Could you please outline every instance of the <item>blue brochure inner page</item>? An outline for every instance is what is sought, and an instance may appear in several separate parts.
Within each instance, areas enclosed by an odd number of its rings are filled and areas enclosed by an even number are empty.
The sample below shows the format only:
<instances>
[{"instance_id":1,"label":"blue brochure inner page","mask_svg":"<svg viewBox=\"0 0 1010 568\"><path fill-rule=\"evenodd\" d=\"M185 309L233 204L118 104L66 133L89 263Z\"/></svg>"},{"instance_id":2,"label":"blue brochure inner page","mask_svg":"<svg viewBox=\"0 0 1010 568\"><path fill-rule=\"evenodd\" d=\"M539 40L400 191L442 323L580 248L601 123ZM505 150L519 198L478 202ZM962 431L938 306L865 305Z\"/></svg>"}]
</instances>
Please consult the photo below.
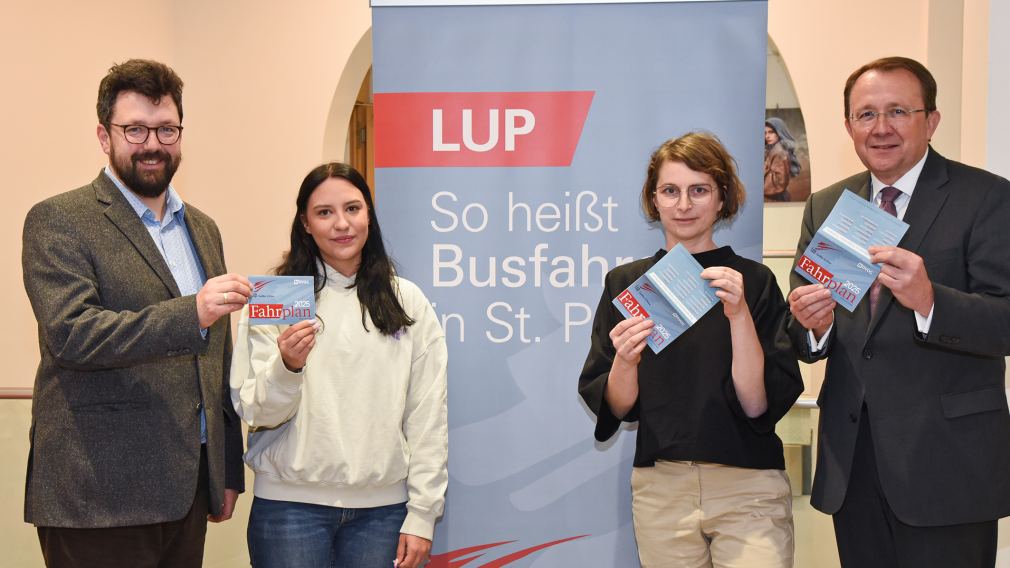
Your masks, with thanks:
<instances>
[{"instance_id":1,"label":"blue brochure inner page","mask_svg":"<svg viewBox=\"0 0 1010 568\"><path fill-rule=\"evenodd\" d=\"M688 326L693 325L719 301L715 293L716 289L711 287L709 281L700 277L703 268L683 246L678 244L664 256L662 260L646 272L646 276L657 288L660 292L688 322Z\"/></svg>"},{"instance_id":2,"label":"blue brochure inner page","mask_svg":"<svg viewBox=\"0 0 1010 568\"><path fill-rule=\"evenodd\" d=\"M845 188L838 201L822 225L816 232L798 261L794 270L811 282L822 284L831 291L836 302L849 311L853 311L866 294L881 268L871 263L867 248L874 245L887 246L896 246L908 228L907 224Z\"/></svg>"},{"instance_id":3,"label":"blue brochure inner page","mask_svg":"<svg viewBox=\"0 0 1010 568\"><path fill-rule=\"evenodd\" d=\"M248 276L253 288L253 294L249 301L249 325L262 325L291 324L315 318L315 307L313 278L309 276Z\"/></svg>"},{"instance_id":4,"label":"blue brochure inner page","mask_svg":"<svg viewBox=\"0 0 1010 568\"><path fill-rule=\"evenodd\" d=\"M617 296L612 302L626 318L640 316L651 319L654 323L653 332L646 340L653 353L658 353L683 333L719 301L708 281L700 277L703 268L682 245L678 244L643 275Z\"/></svg>"}]
</instances>

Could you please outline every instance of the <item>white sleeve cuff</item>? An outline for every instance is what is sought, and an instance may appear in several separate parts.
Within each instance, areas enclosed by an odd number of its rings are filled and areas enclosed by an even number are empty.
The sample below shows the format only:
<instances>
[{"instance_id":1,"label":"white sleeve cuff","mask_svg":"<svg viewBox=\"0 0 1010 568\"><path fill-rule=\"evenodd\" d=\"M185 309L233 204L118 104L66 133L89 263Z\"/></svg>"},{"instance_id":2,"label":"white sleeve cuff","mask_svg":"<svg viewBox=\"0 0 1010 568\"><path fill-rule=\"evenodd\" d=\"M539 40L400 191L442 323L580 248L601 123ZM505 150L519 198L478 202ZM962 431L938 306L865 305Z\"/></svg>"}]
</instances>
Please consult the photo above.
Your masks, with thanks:
<instances>
[{"instance_id":1,"label":"white sleeve cuff","mask_svg":"<svg viewBox=\"0 0 1010 568\"><path fill-rule=\"evenodd\" d=\"M429 513L425 513L412 509L408 506L408 512L400 531L403 534L410 534L431 541L433 538L434 526L437 516Z\"/></svg>"},{"instance_id":2,"label":"white sleeve cuff","mask_svg":"<svg viewBox=\"0 0 1010 568\"><path fill-rule=\"evenodd\" d=\"M922 316L917 312L913 310L915 317L918 331L924 335L928 334L929 328L930 328L935 308L935 302L931 307L929 314L925 317Z\"/></svg>"},{"instance_id":3,"label":"white sleeve cuff","mask_svg":"<svg viewBox=\"0 0 1010 568\"><path fill-rule=\"evenodd\" d=\"M833 322L819 341L815 337L812 331L808 330L807 337L811 355L819 354L824 348L828 338L833 328Z\"/></svg>"}]
</instances>

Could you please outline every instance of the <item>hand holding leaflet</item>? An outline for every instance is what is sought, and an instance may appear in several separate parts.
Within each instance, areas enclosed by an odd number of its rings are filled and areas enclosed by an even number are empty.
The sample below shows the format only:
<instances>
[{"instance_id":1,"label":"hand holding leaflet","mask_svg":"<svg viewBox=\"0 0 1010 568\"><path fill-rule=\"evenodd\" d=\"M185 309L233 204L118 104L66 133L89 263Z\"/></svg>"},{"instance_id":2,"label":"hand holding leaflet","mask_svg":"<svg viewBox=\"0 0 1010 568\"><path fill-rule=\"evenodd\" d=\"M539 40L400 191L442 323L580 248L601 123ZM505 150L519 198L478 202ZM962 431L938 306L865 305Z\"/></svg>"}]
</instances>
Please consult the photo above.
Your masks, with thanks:
<instances>
[{"instance_id":1,"label":"hand holding leaflet","mask_svg":"<svg viewBox=\"0 0 1010 568\"><path fill-rule=\"evenodd\" d=\"M823 284L832 294L837 303L852 312L868 292L881 267L872 263L868 246L896 246L908 228L907 224L846 189L822 225L816 232L798 261L794 270L811 282Z\"/></svg>"},{"instance_id":2,"label":"hand holding leaflet","mask_svg":"<svg viewBox=\"0 0 1010 568\"><path fill-rule=\"evenodd\" d=\"M644 274L614 299L613 303L626 318L641 316L651 319L655 324L647 342L654 353L658 353L694 324L719 301L709 282L700 276L703 268L682 245L678 244Z\"/></svg>"}]
</instances>

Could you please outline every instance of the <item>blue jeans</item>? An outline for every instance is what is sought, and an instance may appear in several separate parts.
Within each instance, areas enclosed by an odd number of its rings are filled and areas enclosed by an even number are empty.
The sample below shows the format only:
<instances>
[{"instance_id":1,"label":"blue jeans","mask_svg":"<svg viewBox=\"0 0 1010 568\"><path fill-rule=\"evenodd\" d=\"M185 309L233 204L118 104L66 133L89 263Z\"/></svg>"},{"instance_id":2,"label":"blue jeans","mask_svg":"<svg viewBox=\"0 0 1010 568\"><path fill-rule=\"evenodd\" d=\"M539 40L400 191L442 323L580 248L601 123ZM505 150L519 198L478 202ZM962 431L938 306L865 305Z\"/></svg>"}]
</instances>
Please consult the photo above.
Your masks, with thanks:
<instances>
[{"instance_id":1,"label":"blue jeans","mask_svg":"<svg viewBox=\"0 0 1010 568\"><path fill-rule=\"evenodd\" d=\"M399 532L407 512L405 503L378 507L353 509L303 503L271 500L255 497L252 504L247 535L250 556L253 568L390 568L395 560L399 538Z\"/></svg>"}]
</instances>

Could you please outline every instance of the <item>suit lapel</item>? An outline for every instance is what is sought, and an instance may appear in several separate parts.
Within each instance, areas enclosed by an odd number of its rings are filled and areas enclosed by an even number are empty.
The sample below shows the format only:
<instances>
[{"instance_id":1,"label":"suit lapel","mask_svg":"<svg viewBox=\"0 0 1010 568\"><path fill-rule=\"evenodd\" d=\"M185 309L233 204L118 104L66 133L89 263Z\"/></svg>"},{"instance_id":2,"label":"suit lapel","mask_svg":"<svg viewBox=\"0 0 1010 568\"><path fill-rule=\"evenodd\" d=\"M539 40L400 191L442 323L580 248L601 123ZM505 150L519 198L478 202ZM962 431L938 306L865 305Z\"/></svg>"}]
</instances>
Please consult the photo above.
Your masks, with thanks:
<instances>
[{"instance_id":1,"label":"suit lapel","mask_svg":"<svg viewBox=\"0 0 1010 568\"><path fill-rule=\"evenodd\" d=\"M139 252L146 262L162 281L173 297L179 297L181 293L170 270L143 223L129 203L110 179L102 172L93 183L97 200L107 205L105 212L106 217L114 224Z\"/></svg>"},{"instance_id":2,"label":"suit lapel","mask_svg":"<svg viewBox=\"0 0 1010 568\"><path fill-rule=\"evenodd\" d=\"M910 226L898 246L914 253L918 252L924 238L931 228L949 193L944 187L948 180L946 160L930 148L928 155L903 219ZM867 339L871 336L892 304L893 294L888 288L882 286L877 310L869 324Z\"/></svg>"},{"instance_id":3,"label":"suit lapel","mask_svg":"<svg viewBox=\"0 0 1010 568\"><path fill-rule=\"evenodd\" d=\"M949 180L947 169L946 160L930 148L928 157L903 220L911 226L901 241L900 246L913 252L918 252L924 238L929 231L950 193L944 187Z\"/></svg>"},{"instance_id":4,"label":"suit lapel","mask_svg":"<svg viewBox=\"0 0 1010 568\"><path fill-rule=\"evenodd\" d=\"M854 190L857 195L866 200L869 201L871 200L871 179L869 173L867 173L864 178L863 183Z\"/></svg>"}]
</instances>

